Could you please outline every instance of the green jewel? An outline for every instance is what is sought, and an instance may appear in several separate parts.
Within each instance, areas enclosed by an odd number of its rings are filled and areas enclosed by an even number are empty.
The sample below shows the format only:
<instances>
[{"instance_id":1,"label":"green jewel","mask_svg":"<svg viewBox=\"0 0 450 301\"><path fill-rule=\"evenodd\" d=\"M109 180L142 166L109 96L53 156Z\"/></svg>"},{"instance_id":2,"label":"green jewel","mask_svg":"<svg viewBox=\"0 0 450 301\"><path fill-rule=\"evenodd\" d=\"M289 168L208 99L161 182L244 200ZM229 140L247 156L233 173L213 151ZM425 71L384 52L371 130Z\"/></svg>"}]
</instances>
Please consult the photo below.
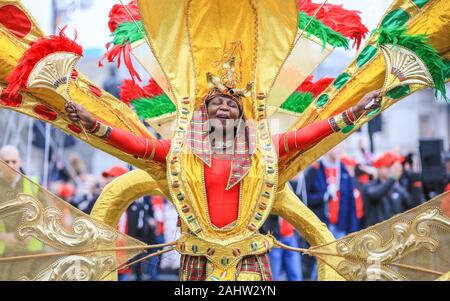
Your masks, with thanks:
<instances>
[{"instance_id":1,"label":"green jewel","mask_svg":"<svg viewBox=\"0 0 450 301\"><path fill-rule=\"evenodd\" d=\"M378 50L377 49L377 48L371 45L365 47L358 57L356 62L358 67L360 68L369 62L376 54Z\"/></svg>"},{"instance_id":2,"label":"green jewel","mask_svg":"<svg viewBox=\"0 0 450 301\"><path fill-rule=\"evenodd\" d=\"M337 89L341 89L348 81L351 77L348 73L344 73L340 75L336 78L336 79L333 84Z\"/></svg>"},{"instance_id":3,"label":"green jewel","mask_svg":"<svg viewBox=\"0 0 450 301\"><path fill-rule=\"evenodd\" d=\"M342 130L343 133L346 134L350 133L355 127L355 125L350 125L348 126L343 129Z\"/></svg>"},{"instance_id":4,"label":"green jewel","mask_svg":"<svg viewBox=\"0 0 450 301\"><path fill-rule=\"evenodd\" d=\"M397 28L403 26L410 18L409 14L404 10L402 9L399 9L392 11L386 15L382 22L382 27L395 27Z\"/></svg>"},{"instance_id":5,"label":"green jewel","mask_svg":"<svg viewBox=\"0 0 450 301\"><path fill-rule=\"evenodd\" d=\"M318 98L317 102L317 106L319 107L323 107L329 100L329 96L327 94L323 94Z\"/></svg>"},{"instance_id":6,"label":"green jewel","mask_svg":"<svg viewBox=\"0 0 450 301\"><path fill-rule=\"evenodd\" d=\"M429 0L411 0L420 8L421 8L429 2Z\"/></svg>"}]
</instances>

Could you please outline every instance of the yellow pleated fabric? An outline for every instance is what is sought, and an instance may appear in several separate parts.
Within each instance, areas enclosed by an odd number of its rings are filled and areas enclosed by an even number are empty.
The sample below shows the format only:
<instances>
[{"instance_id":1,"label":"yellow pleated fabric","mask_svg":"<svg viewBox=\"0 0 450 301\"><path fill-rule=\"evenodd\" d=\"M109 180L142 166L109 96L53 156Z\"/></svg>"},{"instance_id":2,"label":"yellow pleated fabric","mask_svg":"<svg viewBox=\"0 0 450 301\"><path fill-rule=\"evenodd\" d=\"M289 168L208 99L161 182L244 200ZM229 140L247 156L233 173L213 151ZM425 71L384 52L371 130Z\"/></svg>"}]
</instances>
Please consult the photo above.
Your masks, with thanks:
<instances>
[{"instance_id":1,"label":"yellow pleated fabric","mask_svg":"<svg viewBox=\"0 0 450 301\"><path fill-rule=\"evenodd\" d=\"M177 132L172 140L172 148L168 160L168 179L171 196L183 222L191 231L200 237L221 243L225 243L245 237L257 230L262 222L270 211L276 189L276 180L271 180L267 187L265 181L277 176L276 165L272 162L269 166L263 158L270 154L274 157L274 148L270 139L264 141L264 150L258 149L252 157L252 168L241 183L240 214L236 225L226 229L216 229L209 221L205 188L203 182L203 165L183 143L189 123L195 110L203 103L203 99L209 91L206 78L207 71L222 77L220 70L222 65L234 49L236 57L236 73L240 75L238 87L245 87L250 81L255 84L253 95L244 100L244 113L246 120L255 120L259 134L269 131L265 118L266 106L266 98L257 100L255 94L262 93L268 95L282 66L292 49L297 31L298 17L295 1L234 1L207 0L173 1L142 0L138 2L143 23L153 52L161 66L177 102L178 112ZM263 211L259 212L255 209L263 197L263 192L268 198ZM176 181L182 187L171 188Z\"/></svg>"}]
</instances>

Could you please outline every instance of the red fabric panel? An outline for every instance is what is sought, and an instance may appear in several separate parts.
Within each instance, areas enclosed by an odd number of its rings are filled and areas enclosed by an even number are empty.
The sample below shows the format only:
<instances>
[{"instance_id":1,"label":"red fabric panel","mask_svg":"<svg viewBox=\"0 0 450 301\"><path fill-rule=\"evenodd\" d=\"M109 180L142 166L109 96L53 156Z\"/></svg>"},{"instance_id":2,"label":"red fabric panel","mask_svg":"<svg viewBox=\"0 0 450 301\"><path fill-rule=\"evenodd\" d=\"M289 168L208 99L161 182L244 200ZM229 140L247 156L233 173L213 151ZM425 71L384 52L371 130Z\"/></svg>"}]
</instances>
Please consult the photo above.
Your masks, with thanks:
<instances>
[{"instance_id":1,"label":"red fabric panel","mask_svg":"<svg viewBox=\"0 0 450 301\"><path fill-rule=\"evenodd\" d=\"M19 38L23 38L31 32L32 28L32 22L22 10L18 7L14 5L6 5L0 8L0 22L8 31L14 35Z\"/></svg>"}]
</instances>

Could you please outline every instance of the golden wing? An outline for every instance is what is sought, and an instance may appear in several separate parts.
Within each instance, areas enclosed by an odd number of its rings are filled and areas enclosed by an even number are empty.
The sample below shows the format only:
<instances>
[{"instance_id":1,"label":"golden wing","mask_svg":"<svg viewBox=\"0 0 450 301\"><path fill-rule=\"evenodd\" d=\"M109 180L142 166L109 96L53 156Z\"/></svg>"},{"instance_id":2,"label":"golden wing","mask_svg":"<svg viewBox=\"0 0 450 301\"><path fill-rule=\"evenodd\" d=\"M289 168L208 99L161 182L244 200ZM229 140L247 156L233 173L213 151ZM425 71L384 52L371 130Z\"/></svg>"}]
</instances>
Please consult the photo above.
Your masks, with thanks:
<instances>
[{"instance_id":1,"label":"golden wing","mask_svg":"<svg viewBox=\"0 0 450 301\"><path fill-rule=\"evenodd\" d=\"M71 206L66 202L55 196L36 183L12 169L0 160L0 280L5 281L30 280L41 281L86 281L101 280L116 268L147 249L145 244L119 232L114 228L92 218ZM24 186L28 187L28 191L24 193Z\"/></svg>"},{"instance_id":2,"label":"golden wing","mask_svg":"<svg viewBox=\"0 0 450 301\"><path fill-rule=\"evenodd\" d=\"M153 137L150 133L132 110L122 102L96 86L83 75L78 72L73 72L69 95L64 95L65 91L53 91L37 87L31 88L14 98L9 97L4 92L7 77L17 65L19 61L29 47L31 43L43 37L38 25L18 1L0 1L0 10L6 6L19 10L30 24L32 29L28 35L23 38L19 36L14 28L2 25L0 29L0 108L12 110L49 123L67 133L87 143L139 168L149 168L151 173L158 179L165 178L165 167L152 161L138 159L119 150L90 135L86 136L78 125L71 123L66 117L64 106L65 99L69 98L85 107L91 114L115 127L127 130L138 136L147 137ZM10 24L4 20L1 20L0 24ZM7 15L2 14L3 18Z\"/></svg>"},{"instance_id":3,"label":"golden wing","mask_svg":"<svg viewBox=\"0 0 450 301\"><path fill-rule=\"evenodd\" d=\"M450 41L442 37L450 35L450 28L448 18L444 17L449 13L450 8L446 1L438 0L430 1L419 7L405 0L397 0L390 6L378 27L379 31L373 34L366 46L358 56L346 69L338 79L316 99L296 121L291 129L298 129L319 120L324 120L355 105L367 92L382 88L386 75L386 65L378 44L393 44L393 40L397 39L399 45L412 45L419 45L423 51L421 58L425 63L427 55L432 61L428 67L434 81L435 88L442 92L445 90L445 83L447 79L443 78L446 68L443 59L449 55ZM345 139L363 124L371 120L379 113L406 96L427 86L420 84L413 84L411 85L403 85L392 90L387 93L387 100L383 102L381 110L372 113L359 120L355 127L349 127L342 132L331 135L310 149L304 152L299 152L282 159L279 166L280 170L280 184L285 183L320 157Z\"/></svg>"},{"instance_id":4,"label":"golden wing","mask_svg":"<svg viewBox=\"0 0 450 301\"><path fill-rule=\"evenodd\" d=\"M436 280L450 272L450 193L448 192L433 199L422 205L386 221L333 242L309 249L308 253L316 257L334 269L347 280L404 280L425 281Z\"/></svg>"}]
</instances>

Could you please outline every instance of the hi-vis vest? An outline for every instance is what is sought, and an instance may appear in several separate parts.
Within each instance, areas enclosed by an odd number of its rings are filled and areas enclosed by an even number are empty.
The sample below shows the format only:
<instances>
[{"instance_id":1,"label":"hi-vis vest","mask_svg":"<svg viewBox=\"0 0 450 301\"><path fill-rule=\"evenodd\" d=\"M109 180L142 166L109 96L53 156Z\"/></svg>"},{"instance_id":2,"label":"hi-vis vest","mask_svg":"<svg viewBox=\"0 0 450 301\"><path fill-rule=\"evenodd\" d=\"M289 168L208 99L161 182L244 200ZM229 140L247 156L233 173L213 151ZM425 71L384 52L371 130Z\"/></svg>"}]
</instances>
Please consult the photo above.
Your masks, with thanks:
<instances>
[{"instance_id":1,"label":"hi-vis vest","mask_svg":"<svg viewBox=\"0 0 450 301\"><path fill-rule=\"evenodd\" d=\"M38 191L38 177L34 176L35 177L29 177L31 181L25 178L23 180L23 193L30 195L37 195ZM41 251L43 247L43 243L34 238L29 238L26 244L26 250L31 253L35 253ZM0 241L0 255L4 254L6 250L6 245L4 241ZM0 222L0 235L8 232L4 223Z\"/></svg>"}]
</instances>

